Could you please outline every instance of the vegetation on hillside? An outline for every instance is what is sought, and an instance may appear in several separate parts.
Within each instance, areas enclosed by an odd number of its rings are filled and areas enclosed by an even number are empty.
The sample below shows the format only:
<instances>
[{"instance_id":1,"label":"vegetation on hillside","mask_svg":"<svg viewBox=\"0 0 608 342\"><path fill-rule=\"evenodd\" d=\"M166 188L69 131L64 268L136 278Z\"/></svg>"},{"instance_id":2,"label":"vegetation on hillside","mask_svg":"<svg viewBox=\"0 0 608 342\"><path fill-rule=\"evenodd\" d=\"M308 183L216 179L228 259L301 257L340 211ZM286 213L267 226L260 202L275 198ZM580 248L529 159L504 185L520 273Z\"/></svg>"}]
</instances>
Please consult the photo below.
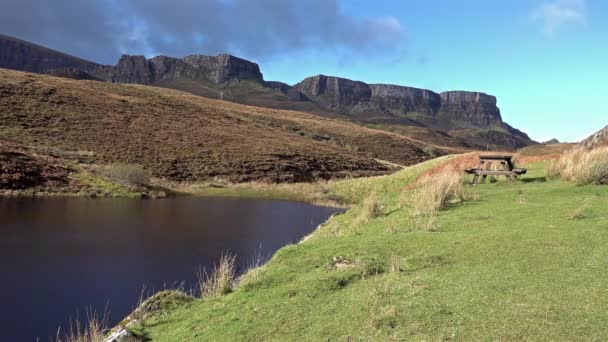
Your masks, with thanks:
<instances>
[{"instance_id":1,"label":"vegetation on hillside","mask_svg":"<svg viewBox=\"0 0 608 342\"><path fill-rule=\"evenodd\" d=\"M429 159L430 155L424 151L425 144L396 134L362 127L357 125L304 113L246 106L224 101L213 100L173 90L146 86L113 84L91 81L80 81L0 69L0 136L6 141L36 148L57 148L68 151L89 151L88 161L97 164L139 164L153 176L173 181L221 180L235 182L307 182L326 179L378 175L389 173L394 169L378 160L384 160L400 165L410 165ZM441 148L434 148L433 155L446 154Z\"/></svg>"},{"instance_id":2,"label":"vegetation on hillside","mask_svg":"<svg viewBox=\"0 0 608 342\"><path fill-rule=\"evenodd\" d=\"M608 147L604 147L591 150L579 148L573 149L563 154L557 159L548 163L546 167L546 173L549 178L559 178L579 185L596 184L608 184Z\"/></svg>"}]
</instances>

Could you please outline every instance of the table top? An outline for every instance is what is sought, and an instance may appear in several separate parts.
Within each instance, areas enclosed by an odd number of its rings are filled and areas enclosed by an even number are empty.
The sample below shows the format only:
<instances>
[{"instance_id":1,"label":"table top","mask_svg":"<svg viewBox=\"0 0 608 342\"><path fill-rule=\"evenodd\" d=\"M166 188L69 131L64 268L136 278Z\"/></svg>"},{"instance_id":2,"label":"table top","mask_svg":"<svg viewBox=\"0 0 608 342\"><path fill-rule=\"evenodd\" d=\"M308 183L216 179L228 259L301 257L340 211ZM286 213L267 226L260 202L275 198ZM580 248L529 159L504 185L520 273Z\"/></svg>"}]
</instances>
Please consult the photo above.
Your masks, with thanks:
<instances>
[{"instance_id":1,"label":"table top","mask_svg":"<svg viewBox=\"0 0 608 342\"><path fill-rule=\"evenodd\" d=\"M511 160L513 156L511 155L480 155L480 159L487 160Z\"/></svg>"}]
</instances>

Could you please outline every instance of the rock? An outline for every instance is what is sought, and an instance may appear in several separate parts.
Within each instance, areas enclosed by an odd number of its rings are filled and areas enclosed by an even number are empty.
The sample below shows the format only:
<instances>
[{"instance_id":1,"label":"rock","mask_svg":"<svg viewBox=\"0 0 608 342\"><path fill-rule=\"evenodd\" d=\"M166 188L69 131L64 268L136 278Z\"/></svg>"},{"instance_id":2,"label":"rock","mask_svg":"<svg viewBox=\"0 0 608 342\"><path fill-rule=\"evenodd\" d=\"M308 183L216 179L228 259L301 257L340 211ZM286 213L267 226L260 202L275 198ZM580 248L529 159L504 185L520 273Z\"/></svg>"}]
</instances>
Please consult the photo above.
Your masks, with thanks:
<instances>
[{"instance_id":1,"label":"rock","mask_svg":"<svg viewBox=\"0 0 608 342\"><path fill-rule=\"evenodd\" d=\"M314 101L320 103L325 107L332 110L345 110L356 106L371 99L372 92L370 86L360 81L354 81L342 78L334 77L330 77L323 75L316 76L307 78L293 87Z\"/></svg>"},{"instance_id":2,"label":"rock","mask_svg":"<svg viewBox=\"0 0 608 342\"><path fill-rule=\"evenodd\" d=\"M595 133L589 137L584 140L580 142L578 146L583 148L590 149L603 146L608 146L608 125L601 130Z\"/></svg>"},{"instance_id":3,"label":"rock","mask_svg":"<svg viewBox=\"0 0 608 342\"><path fill-rule=\"evenodd\" d=\"M149 84L153 83L156 78L151 68L151 63L143 56L136 56L122 55L115 69L115 74L112 81L119 83L126 83Z\"/></svg>"},{"instance_id":4,"label":"rock","mask_svg":"<svg viewBox=\"0 0 608 342\"><path fill-rule=\"evenodd\" d=\"M130 340L133 336L133 335L126 327L122 326L119 326L113 330L104 340L104 342L125 342Z\"/></svg>"},{"instance_id":5,"label":"rock","mask_svg":"<svg viewBox=\"0 0 608 342\"><path fill-rule=\"evenodd\" d=\"M341 78L322 75L306 78L306 79L292 87L306 96L312 101L327 109L354 116L365 121L369 116L376 120L396 123L422 125L445 131L458 128L485 128L502 127L510 134L529 140L526 134L503 123L497 103L496 97L479 92L451 91L439 94L429 90L388 84L368 84ZM288 88L284 85L273 82L270 86L280 90L285 93ZM403 117L410 113L417 113L410 118ZM395 112L403 115L395 116Z\"/></svg>"},{"instance_id":6,"label":"rock","mask_svg":"<svg viewBox=\"0 0 608 342\"><path fill-rule=\"evenodd\" d=\"M373 100L378 110L386 111L395 110L400 110L404 112L417 112L432 115L436 115L441 105L441 99L440 95L429 90L409 87L383 84L373 84L371 87Z\"/></svg>"},{"instance_id":7,"label":"rock","mask_svg":"<svg viewBox=\"0 0 608 342\"><path fill-rule=\"evenodd\" d=\"M480 127L485 127L502 124L502 120L499 108L497 106L497 102L496 97L478 92L454 91L441 93L441 106L439 116L448 118L454 121L462 121Z\"/></svg>"},{"instance_id":8,"label":"rock","mask_svg":"<svg viewBox=\"0 0 608 342\"><path fill-rule=\"evenodd\" d=\"M257 64L226 54L221 54L217 56L193 55L179 59L163 56L158 56L148 60L143 56L137 56L123 55L114 69L110 76L105 76L106 80L117 83L152 84L163 79L175 79L180 78L200 82L211 82L215 84L221 84L236 80L248 80L263 83L263 77Z\"/></svg>"}]
</instances>

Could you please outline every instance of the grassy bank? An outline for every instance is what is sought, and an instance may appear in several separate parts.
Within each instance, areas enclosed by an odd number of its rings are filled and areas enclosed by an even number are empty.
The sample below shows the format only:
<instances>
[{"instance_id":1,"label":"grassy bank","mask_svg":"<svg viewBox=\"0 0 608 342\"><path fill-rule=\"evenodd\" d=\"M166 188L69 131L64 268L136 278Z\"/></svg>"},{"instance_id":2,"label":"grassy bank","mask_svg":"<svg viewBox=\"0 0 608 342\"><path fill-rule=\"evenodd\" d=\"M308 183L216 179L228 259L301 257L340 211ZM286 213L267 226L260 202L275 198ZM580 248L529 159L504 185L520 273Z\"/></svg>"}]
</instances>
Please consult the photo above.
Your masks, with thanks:
<instances>
[{"instance_id":1,"label":"grassy bank","mask_svg":"<svg viewBox=\"0 0 608 342\"><path fill-rule=\"evenodd\" d=\"M372 193L381 194L385 197L392 197L400 191L404 184L408 184L423 171L455 157L453 156L444 156L414 167L409 168L407 172L398 172L391 175L374 177L324 181L312 183L247 183L231 184L216 182L198 183L186 185L167 185L176 191L197 196L230 197L286 200L306 202L319 205L339 207L350 206L360 202Z\"/></svg>"},{"instance_id":2,"label":"grassy bank","mask_svg":"<svg viewBox=\"0 0 608 342\"><path fill-rule=\"evenodd\" d=\"M342 181L329 184L330 193L355 204L346 214L335 217L303 243L286 247L277 252L270 262L258 269L229 294L210 299L193 300L147 319L137 332L156 341L197 340L344 340L351 336L354 340L435 340L445 339L468 340L600 340L608 331L603 322L607 319L608 298L605 285L608 280L608 269L602 266L608 255L608 187L592 185L578 186L558 180L543 181L543 163L532 164L526 181L482 185L472 188L475 200L452 204L438 213L432 230L417 229L412 223L411 212L403 202L407 200L407 184L439 161L433 161L384 177ZM375 215L362 214L370 210L370 193L375 195Z\"/></svg>"}]
</instances>

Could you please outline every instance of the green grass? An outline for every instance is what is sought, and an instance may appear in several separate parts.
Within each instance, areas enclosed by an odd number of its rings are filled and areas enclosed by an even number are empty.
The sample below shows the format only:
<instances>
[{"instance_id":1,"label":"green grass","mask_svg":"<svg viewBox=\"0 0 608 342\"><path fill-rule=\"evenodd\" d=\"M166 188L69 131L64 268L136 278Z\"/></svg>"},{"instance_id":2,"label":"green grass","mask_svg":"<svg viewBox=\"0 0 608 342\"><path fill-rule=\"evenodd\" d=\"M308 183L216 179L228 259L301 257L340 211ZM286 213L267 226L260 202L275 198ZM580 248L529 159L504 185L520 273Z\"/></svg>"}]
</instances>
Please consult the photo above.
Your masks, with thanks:
<instances>
[{"instance_id":1,"label":"green grass","mask_svg":"<svg viewBox=\"0 0 608 342\"><path fill-rule=\"evenodd\" d=\"M135 191L128 187L115 182L82 169L78 172L73 174L70 176L83 184L87 189L83 195L90 195L94 193L98 197L115 197L138 198L142 198L142 192Z\"/></svg>"},{"instance_id":2,"label":"green grass","mask_svg":"<svg viewBox=\"0 0 608 342\"><path fill-rule=\"evenodd\" d=\"M285 247L278 251L269 263L259 268L257 277L240 285L231 293L215 299L199 299L148 320L142 333L156 341L249 341L272 340L345 341L349 336L356 340L603 340L608 333L605 323L608 318L608 267L608 186L577 186L559 181L547 181L485 184L472 188L479 196L478 200L455 204L439 212L436 232L426 232L410 228L408 210L400 205L405 186L424 170L438 162L433 161L404 170L391 176L335 182L331 186L331 192L359 204L372 193L377 194L382 208L380 215L355 228L352 223L364 208L356 203L345 215L336 216L303 243ZM543 164L528 165L528 179L542 180ZM569 214L581 206L585 206L584 215L572 220Z\"/></svg>"}]
</instances>

